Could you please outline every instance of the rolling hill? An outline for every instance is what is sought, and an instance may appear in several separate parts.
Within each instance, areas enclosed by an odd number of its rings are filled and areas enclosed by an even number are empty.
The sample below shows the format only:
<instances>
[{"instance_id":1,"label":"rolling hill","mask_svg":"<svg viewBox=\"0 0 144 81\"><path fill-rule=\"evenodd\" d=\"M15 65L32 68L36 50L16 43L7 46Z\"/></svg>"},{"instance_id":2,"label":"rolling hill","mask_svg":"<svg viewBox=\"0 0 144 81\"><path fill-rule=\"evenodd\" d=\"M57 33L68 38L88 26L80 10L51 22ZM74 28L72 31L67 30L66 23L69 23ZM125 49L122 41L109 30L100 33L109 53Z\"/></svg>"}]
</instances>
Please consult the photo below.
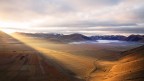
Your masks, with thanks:
<instances>
[{"instance_id":1,"label":"rolling hill","mask_svg":"<svg viewBox=\"0 0 144 81\"><path fill-rule=\"evenodd\" d=\"M106 68L106 70L102 72L102 71L98 69L100 71L94 75L96 76L92 76L94 77L88 81L144 81L144 63L143 65L144 61L144 46L142 46L137 48L136 48L126 51L121 54L125 55L117 61L111 62L111 64L109 64ZM97 76L100 74L101 74L101 76ZM101 79L98 79L99 78Z\"/></svg>"}]
</instances>

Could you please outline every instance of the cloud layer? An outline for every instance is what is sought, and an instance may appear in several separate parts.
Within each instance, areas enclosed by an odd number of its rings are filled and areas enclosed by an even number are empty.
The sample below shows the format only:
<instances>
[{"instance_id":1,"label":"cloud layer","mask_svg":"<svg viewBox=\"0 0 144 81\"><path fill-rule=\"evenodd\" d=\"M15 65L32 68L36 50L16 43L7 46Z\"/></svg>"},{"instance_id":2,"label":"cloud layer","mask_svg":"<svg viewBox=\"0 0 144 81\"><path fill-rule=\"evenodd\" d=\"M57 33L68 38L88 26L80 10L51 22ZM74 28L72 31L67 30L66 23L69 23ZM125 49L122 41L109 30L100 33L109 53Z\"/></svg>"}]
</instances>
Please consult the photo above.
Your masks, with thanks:
<instances>
[{"instance_id":1,"label":"cloud layer","mask_svg":"<svg viewBox=\"0 0 144 81\"><path fill-rule=\"evenodd\" d=\"M28 31L41 32L46 32L46 28L49 33L50 28L52 32L58 32L63 33L70 32L74 33L78 32L87 33L91 33L95 34L95 32L104 33L99 31L113 31L113 33L118 34L125 33L144 34L141 30L144 29L144 4L144 0L0 0L0 21L9 22L14 22L28 25L25 25L30 27L4 27L2 28L9 29L7 28L18 29L23 29L26 31L30 30ZM56 28L60 29L58 30L54 29ZM40 31L37 30L38 27ZM81 29L85 29L86 30L81 30Z\"/></svg>"}]
</instances>

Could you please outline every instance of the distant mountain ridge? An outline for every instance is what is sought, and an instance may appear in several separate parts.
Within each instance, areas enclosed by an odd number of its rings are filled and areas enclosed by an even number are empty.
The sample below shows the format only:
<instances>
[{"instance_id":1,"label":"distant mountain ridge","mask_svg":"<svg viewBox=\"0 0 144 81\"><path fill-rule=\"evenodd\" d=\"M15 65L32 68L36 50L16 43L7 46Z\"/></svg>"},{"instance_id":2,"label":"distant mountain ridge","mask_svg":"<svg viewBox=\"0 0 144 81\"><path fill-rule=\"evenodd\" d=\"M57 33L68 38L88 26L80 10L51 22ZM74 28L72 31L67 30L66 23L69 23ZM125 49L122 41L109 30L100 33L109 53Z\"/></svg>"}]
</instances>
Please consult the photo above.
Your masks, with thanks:
<instances>
[{"instance_id":1,"label":"distant mountain ridge","mask_svg":"<svg viewBox=\"0 0 144 81\"><path fill-rule=\"evenodd\" d=\"M91 38L83 35L81 34L80 34L74 33L76 34L64 35L59 38L60 40L69 41L82 41L91 40Z\"/></svg>"},{"instance_id":2,"label":"distant mountain ridge","mask_svg":"<svg viewBox=\"0 0 144 81\"><path fill-rule=\"evenodd\" d=\"M101 35L90 36L86 36L82 34L77 33L66 35L61 34L47 33L21 33L18 32L14 34L19 34L24 35L28 37L42 38L47 39L54 41L68 42L72 42L75 41L73 42L78 41L89 41L104 40L120 40L125 41L140 42L144 42L144 35L131 35L127 37L122 35L107 35L99 36Z\"/></svg>"},{"instance_id":3,"label":"distant mountain ridge","mask_svg":"<svg viewBox=\"0 0 144 81\"><path fill-rule=\"evenodd\" d=\"M118 35L106 35L102 36L91 36L91 39L96 40L125 40L126 38L126 36Z\"/></svg>"},{"instance_id":4,"label":"distant mountain ridge","mask_svg":"<svg viewBox=\"0 0 144 81\"><path fill-rule=\"evenodd\" d=\"M135 41L140 42L144 42L144 35L131 35L129 36L124 40L129 41Z\"/></svg>"}]
</instances>

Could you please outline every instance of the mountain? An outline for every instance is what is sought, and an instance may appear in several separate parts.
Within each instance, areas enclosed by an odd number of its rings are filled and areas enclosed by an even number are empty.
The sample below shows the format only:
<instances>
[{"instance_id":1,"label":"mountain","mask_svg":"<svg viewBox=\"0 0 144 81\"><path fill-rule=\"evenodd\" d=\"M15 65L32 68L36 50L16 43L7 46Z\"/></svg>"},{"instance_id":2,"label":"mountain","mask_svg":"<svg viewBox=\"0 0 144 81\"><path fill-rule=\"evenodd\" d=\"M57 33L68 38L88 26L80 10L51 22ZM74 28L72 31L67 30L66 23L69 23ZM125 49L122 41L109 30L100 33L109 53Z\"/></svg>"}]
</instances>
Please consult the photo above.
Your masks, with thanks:
<instances>
[{"instance_id":1,"label":"mountain","mask_svg":"<svg viewBox=\"0 0 144 81\"><path fill-rule=\"evenodd\" d=\"M84 41L91 40L91 38L83 35L81 34L79 34L75 33L77 34L64 35L59 38L61 40L69 42L76 41Z\"/></svg>"},{"instance_id":2,"label":"mountain","mask_svg":"<svg viewBox=\"0 0 144 81\"><path fill-rule=\"evenodd\" d=\"M42 39L46 39L51 41L60 42L71 42L82 41L86 41L91 40L91 38L83 35L82 34L74 33L76 34L65 35L61 34L47 33L17 33L19 32L15 33L16 34L22 35L29 38L33 38Z\"/></svg>"},{"instance_id":3,"label":"mountain","mask_svg":"<svg viewBox=\"0 0 144 81\"><path fill-rule=\"evenodd\" d=\"M87 36L80 34L76 33L68 35L59 34L51 33L22 33L16 32L18 33L14 33L17 34L24 35L26 37L33 38L42 39L46 39L51 41L64 42L72 42L85 41L89 41L104 40L118 40L127 41L140 42L144 42L144 35L131 35L127 37L122 35L105 35L99 36L101 35L91 36Z\"/></svg>"},{"instance_id":4,"label":"mountain","mask_svg":"<svg viewBox=\"0 0 144 81\"><path fill-rule=\"evenodd\" d=\"M127 37L120 35L105 35L103 36L91 36L91 39L94 40L123 40Z\"/></svg>"},{"instance_id":5,"label":"mountain","mask_svg":"<svg viewBox=\"0 0 144 81\"><path fill-rule=\"evenodd\" d=\"M60 36L62 36L62 34L49 33L25 33L15 32L17 33L12 33L15 34L24 35L25 37L29 37L42 38L56 38Z\"/></svg>"},{"instance_id":6,"label":"mountain","mask_svg":"<svg viewBox=\"0 0 144 81\"><path fill-rule=\"evenodd\" d=\"M131 35L129 36L124 40L129 41L140 42L144 42L144 35Z\"/></svg>"}]
</instances>

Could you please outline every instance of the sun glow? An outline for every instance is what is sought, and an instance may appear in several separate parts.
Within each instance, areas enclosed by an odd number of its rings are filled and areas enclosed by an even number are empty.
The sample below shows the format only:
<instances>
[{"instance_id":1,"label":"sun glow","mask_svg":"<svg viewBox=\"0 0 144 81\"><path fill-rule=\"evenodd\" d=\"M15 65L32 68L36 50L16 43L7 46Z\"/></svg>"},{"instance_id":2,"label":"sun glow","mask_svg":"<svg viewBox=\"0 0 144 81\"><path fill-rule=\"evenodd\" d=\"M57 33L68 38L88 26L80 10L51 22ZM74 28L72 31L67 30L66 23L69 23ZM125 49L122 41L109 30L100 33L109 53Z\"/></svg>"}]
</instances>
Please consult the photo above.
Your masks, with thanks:
<instances>
[{"instance_id":1,"label":"sun glow","mask_svg":"<svg viewBox=\"0 0 144 81\"><path fill-rule=\"evenodd\" d=\"M13 22L8 22L0 21L0 27L29 27L29 24L24 22L25 23Z\"/></svg>"},{"instance_id":2,"label":"sun glow","mask_svg":"<svg viewBox=\"0 0 144 81\"><path fill-rule=\"evenodd\" d=\"M28 23L23 22L23 23L18 22L14 22L10 21L12 22L0 21L0 30L2 30L4 32L9 34L17 31L18 30L22 29L20 28L25 28L26 29L30 27L30 24Z\"/></svg>"},{"instance_id":3,"label":"sun glow","mask_svg":"<svg viewBox=\"0 0 144 81\"><path fill-rule=\"evenodd\" d=\"M2 31L8 34L10 34L16 32L15 30L9 29L1 29Z\"/></svg>"}]
</instances>

